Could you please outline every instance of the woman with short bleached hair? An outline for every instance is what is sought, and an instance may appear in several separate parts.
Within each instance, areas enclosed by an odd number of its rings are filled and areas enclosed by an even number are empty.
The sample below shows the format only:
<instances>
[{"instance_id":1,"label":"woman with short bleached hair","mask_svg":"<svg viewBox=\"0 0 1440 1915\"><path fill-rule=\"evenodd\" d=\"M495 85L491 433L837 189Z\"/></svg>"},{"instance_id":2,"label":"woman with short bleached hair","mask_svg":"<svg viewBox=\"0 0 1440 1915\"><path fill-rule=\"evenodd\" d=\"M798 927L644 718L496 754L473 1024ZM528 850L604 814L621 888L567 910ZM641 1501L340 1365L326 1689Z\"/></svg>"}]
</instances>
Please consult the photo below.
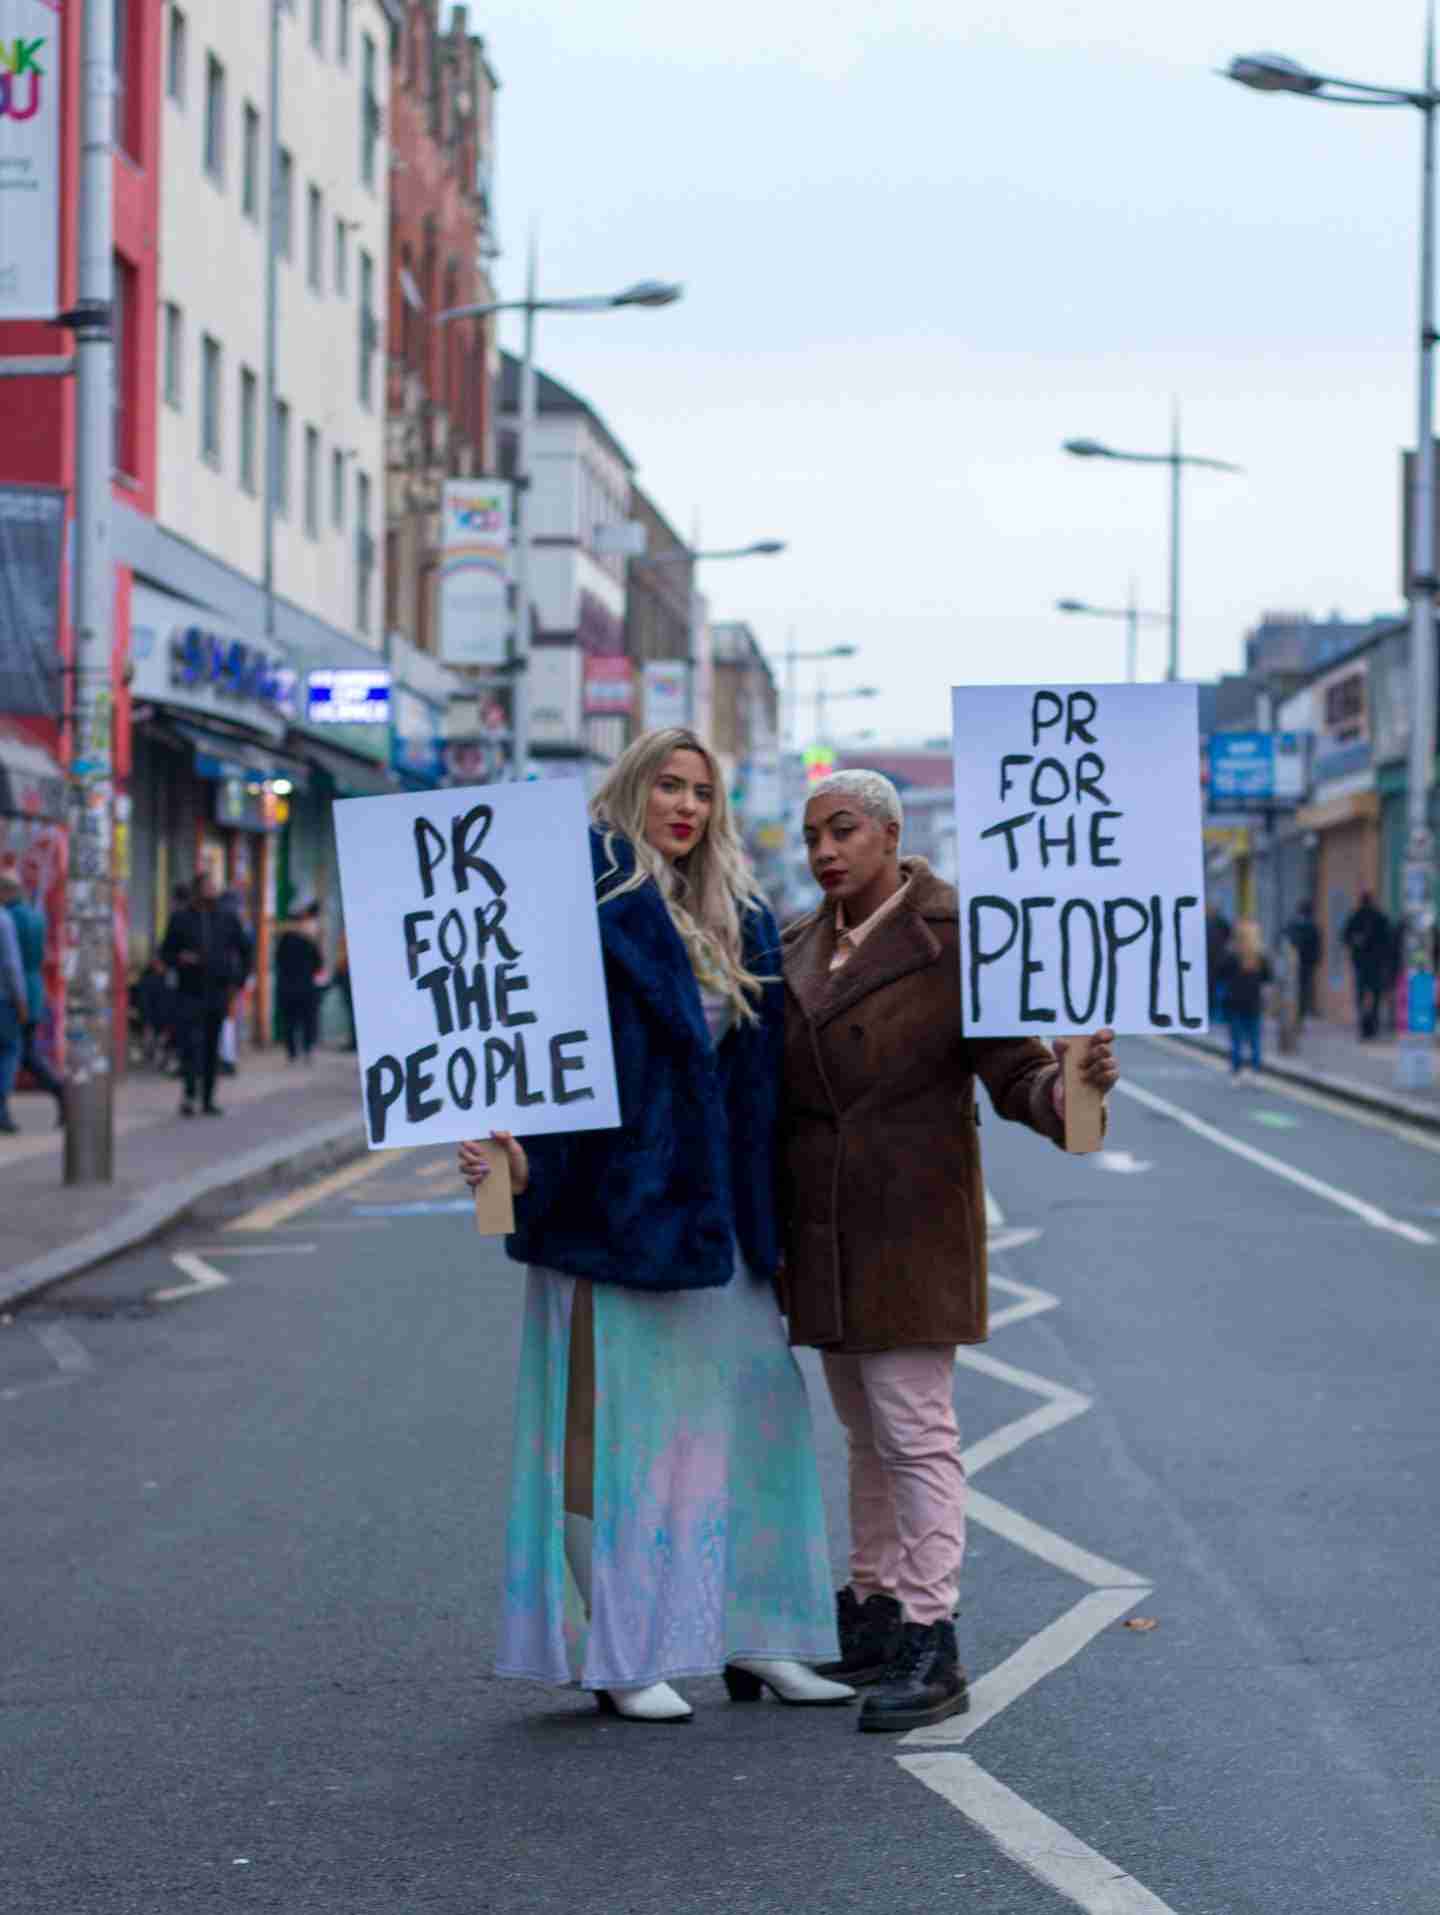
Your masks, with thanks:
<instances>
[{"instance_id":1,"label":"woman with short bleached hair","mask_svg":"<svg viewBox=\"0 0 1440 1915\"><path fill-rule=\"evenodd\" d=\"M625 753L594 798L591 843L622 1126L519 1144L504 1134L518 1200L509 1255L530 1267L517 1408L499 1673L560 1684L577 1677L605 1707L634 1722L683 1722L693 1713L671 1681L722 1672L732 1699L836 1705L855 1693L808 1666L836 1652L826 1540L808 1403L774 1295L779 1246L775 1185L782 1007L778 929L757 891L728 810L723 773L694 733L673 728L644 735ZM461 1145L461 1171L473 1186L488 1173L480 1147Z\"/></svg>"},{"instance_id":2,"label":"woman with short bleached hair","mask_svg":"<svg viewBox=\"0 0 1440 1915\"><path fill-rule=\"evenodd\" d=\"M891 782L878 772L851 769L820 781L808 800L803 828L809 863L825 900L784 934L787 1241L784 1285L792 1342L817 1346L850 1453L851 1576L837 1598L842 1657L821 1671L870 1688L858 1719L861 1730L902 1730L937 1722L969 1706L953 1621L964 1545L964 1478L953 1401L955 1347L987 1336L984 1194L975 1083L983 1081L996 1112L1063 1143L1063 1079L1055 1051L1034 1039L968 1039L963 1031L957 893L919 858L901 858L902 803ZM1118 1080L1107 1030L1087 1040L1081 1071L1102 1092Z\"/></svg>"}]
</instances>

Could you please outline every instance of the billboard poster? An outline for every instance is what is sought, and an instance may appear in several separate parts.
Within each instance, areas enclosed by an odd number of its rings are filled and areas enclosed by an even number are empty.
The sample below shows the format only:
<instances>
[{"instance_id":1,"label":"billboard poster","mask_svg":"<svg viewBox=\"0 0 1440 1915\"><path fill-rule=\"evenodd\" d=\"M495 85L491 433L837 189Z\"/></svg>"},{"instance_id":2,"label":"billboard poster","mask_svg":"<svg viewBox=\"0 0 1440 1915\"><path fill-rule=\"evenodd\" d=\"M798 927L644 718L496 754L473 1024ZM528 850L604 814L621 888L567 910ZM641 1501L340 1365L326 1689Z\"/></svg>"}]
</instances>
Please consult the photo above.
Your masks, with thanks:
<instances>
[{"instance_id":1,"label":"billboard poster","mask_svg":"<svg viewBox=\"0 0 1440 1915\"><path fill-rule=\"evenodd\" d=\"M51 320L61 310L59 220L61 161L61 29L64 0L0 0L0 320Z\"/></svg>"},{"instance_id":2,"label":"billboard poster","mask_svg":"<svg viewBox=\"0 0 1440 1915\"><path fill-rule=\"evenodd\" d=\"M1211 734L1208 740L1209 782L1208 798L1210 813L1243 812L1271 806L1298 806L1305 799L1307 766L1304 735L1292 732L1228 732Z\"/></svg>"},{"instance_id":3,"label":"billboard poster","mask_svg":"<svg viewBox=\"0 0 1440 1915\"><path fill-rule=\"evenodd\" d=\"M507 481L484 479L449 480L444 486L438 576L440 657L450 665L496 667L506 663L510 627L509 588L513 539L513 488Z\"/></svg>"},{"instance_id":4,"label":"billboard poster","mask_svg":"<svg viewBox=\"0 0 1440 1915\"><path fill-rule=\"evenodd\" d=\"M583 689L584 715L589 717L630 716L634 705L634 675L631 660L621 656L591 657L585 659Z\"/></svg>"},{"instance_id":5,"label":"billboard poster","mask_svg":"<svg viewBox=\"0 0 1440 1915\"><path fill-rule=\"evenodd\" d=\"M645 663L643 670L643 726L646 731L685 727L689 719L689 668L685 660L653 660Z\"/></svg>"}]
</instances>

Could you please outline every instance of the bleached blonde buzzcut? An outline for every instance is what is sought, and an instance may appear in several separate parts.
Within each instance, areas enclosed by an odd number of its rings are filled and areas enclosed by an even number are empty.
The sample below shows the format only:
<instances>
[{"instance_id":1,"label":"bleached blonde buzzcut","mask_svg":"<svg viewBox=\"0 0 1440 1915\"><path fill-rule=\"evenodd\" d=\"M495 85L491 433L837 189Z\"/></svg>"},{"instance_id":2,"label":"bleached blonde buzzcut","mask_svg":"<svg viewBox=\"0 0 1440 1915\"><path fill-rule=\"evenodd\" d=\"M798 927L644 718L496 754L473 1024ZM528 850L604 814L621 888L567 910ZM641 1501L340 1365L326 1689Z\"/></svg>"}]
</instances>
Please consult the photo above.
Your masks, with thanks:
<instances>
[{"instance_id":1,"label":"bleached blonde buzzcut","mask_svg":"<svg viewBox=\"0 0 1440 1915\"><path fill-rule=\"evenodd\" d=\"M881 824L893 823L898 827L903 826L903 808L898 789L886 775L871 769L856 768L837 771L820 780L808 793L807 803L817 797L843 795L852 798L861 810Z\"/></svg>"}]
</instances>

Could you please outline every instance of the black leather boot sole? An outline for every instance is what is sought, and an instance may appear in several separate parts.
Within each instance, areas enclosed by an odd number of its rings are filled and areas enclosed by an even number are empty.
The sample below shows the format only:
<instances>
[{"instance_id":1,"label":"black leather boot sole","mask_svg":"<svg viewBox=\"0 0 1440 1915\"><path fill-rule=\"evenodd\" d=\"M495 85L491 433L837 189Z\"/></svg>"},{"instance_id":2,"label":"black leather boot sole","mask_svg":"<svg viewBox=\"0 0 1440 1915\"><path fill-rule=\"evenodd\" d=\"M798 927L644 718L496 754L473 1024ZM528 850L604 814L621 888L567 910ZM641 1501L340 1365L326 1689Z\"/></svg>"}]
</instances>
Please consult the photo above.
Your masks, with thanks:
<instances>
[{"instance_id":1,"label":"black leather boot sole","mask_svg":"<svg viewBox=\"0 0 1440 1915\"><path fill-rule=\"evenodd\" d=\"M816 1673L831 1680L841 1681L855 1687L864 1687L879 1681L888 1673L891 1665L887 1660L855 1669L849 1666L842 1660L815 1665Z\"/></svg>"},{"instance_id":2,"label":"black leather boot sole","mask_svg":"<svg viewBox=\"0 0 1440 1915\"><path fill-rule=\"evenodd\" d=\"M968 1712L970 1704L967 1684L962 1677L959 1692L927 1706L881 1711L863 1709L857 1725L860 1732L881 1733L912 1730L940 1722L954 1715Z\"/></svg>"}]
</instances>

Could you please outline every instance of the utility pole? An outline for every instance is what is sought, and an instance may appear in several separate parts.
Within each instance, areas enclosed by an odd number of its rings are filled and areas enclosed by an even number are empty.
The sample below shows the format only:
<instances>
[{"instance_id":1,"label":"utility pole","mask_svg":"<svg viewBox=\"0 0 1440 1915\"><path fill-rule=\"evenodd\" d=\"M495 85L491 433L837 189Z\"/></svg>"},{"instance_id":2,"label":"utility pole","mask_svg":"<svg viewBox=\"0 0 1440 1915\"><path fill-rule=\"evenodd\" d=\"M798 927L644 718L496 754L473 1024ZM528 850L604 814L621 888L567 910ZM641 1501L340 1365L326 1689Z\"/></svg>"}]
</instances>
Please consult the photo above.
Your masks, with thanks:
<instances>
[{"instance_id":1,"label":"utility pole","mask_svg":"<svg viewBox=\"0 0 1440 1915\"><path fill-rule=\"evenodd\" d=\"M263 565L264 635L267 647L273 650L276 632L276 526L278 459L277 411L278 385L278 262L282 208L280 118L281 81L280 64L281 0L268 0L268 215L265 228L266 246L264 359L264 431Z\"/></svg>"},{"instance_id":2,"label":"utility pole","mask_svg":"<svg viewBox=\"0 0 1440 1915\"><path fill-rule=\"evenodd\" d=\"M67 795L68 853L66 984L66 1113L64 1183L103 1184L113 1180L113 724L111 485L112 468L113 16L112 0L83 0L80 100L81 130L77 303L67 320L74 330L77 389L71 742Z\"/></svg>"}]
</instances>

